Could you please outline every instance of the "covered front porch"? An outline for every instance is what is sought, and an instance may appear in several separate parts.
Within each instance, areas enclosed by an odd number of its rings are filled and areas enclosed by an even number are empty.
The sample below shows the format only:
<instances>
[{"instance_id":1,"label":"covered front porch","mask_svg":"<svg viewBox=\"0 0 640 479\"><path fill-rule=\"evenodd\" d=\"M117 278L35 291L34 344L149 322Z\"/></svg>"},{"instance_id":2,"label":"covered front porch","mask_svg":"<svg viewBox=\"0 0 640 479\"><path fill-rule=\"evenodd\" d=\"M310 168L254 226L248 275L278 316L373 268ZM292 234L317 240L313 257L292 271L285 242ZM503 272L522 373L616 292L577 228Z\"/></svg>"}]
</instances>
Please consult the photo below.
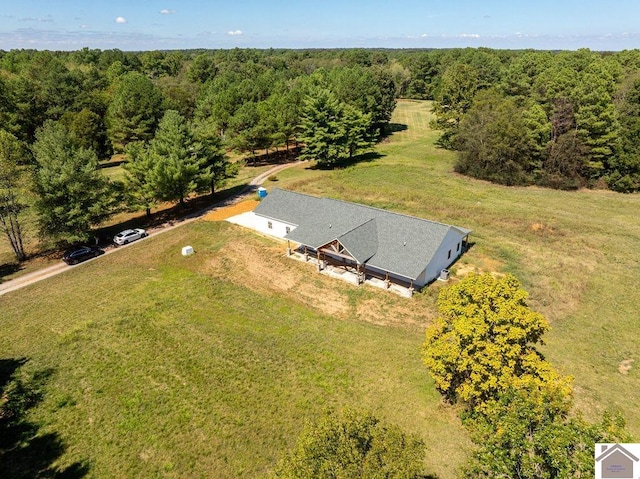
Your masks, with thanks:
<instances>
[{"instance_id":1,"label":"covered front porch","mask_svg":"<svg viewBox=\"0 0 640 479\"><path fill-rule=\"evenodd\" d=\"M358 261L336 240L316 249L303 245L292 245L288 241L287 248L288 256L299 261L314 264L319 272L328 276L342 280L357 286L365 284L390 291L401 296L411 298L415 290L413 282L409 279L403 279L386 272L378 271Z\"/></svg>"}]
</instances>

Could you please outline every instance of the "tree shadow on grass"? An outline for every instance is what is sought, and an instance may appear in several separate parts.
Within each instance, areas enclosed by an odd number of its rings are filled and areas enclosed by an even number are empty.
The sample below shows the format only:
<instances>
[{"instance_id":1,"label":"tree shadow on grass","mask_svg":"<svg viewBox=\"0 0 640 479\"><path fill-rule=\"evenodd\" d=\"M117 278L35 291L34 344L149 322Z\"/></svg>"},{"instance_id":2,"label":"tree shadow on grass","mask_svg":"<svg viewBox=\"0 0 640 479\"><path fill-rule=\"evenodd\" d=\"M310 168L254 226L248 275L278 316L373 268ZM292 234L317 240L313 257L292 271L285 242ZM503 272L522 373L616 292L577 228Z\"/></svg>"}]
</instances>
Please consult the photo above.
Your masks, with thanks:
<instances>
[{"instance_id":1,"label":"tree shadow on grass","mask_svg":"<svg viewBox=\"0 0 640 479\"><path fill-rule=\"evenodd\" d=\"M308 167L308 169L315 170L328 170L343 169L361 163L366 163L375 161L386 156L378 152L368 152L363 154L357 155L350 158L338 161L330 165L324 165L316 163Z\"/></svg>"},{"instance_id":2,"label":"tree shadow on grass","mask_svg":"<svg viewBox=\"0 0 640 479\"><path fill-rule=\"evenodd\" d=\"M245 158L246 166L253 167L290 163L296 161L302 149L300 145L295 146L291 145L288 150L285 148L271 151L266 153L251 155Z\"/></svg>"},{"instance_id":3,"label":"tree shadow on grass","mask_svg":"<svg viewBox=\"0 0 640 479\"><path fill-rule=\"evenodd\" d=\"M385 136L387 136L394 133L408 130L408 125L399 123L389 123L385 130Z\"/></svg>"},{"instance_id":4,"label":"tree shadow on grass","mask_svg":"<svg viewBox=\"0 0 640 479\"><path fill-rule=\"evenodd\" d=\"M7 263L3 264L0 264L0 283L4 282L4 278L18 272L24 267L19 263Z\"/></svg>"},{"instance_id":5,"label":"tree shadow on grass","mask_svg":"<svg viewBox=\"0 0 640 479\"><path fill-rule=\"evenodd\" d=\"M0 359L0 478L54 478L77 479L84 477L89 469L87 464L75 463L62 469L54 465L67 448L57 433L40 433L40 426L27 418L28 411L38 405L43 399L45 383L49 380L54 371L50 369L38 371L23 379L18 370L27 362L27 358Z\"/></svg>"},{"instance_id":6,"label":"tree shadow on grass","mask_svg":"<svg viewBox=\"0 0 640 479\"><path fill-rule=\"evenodd\" d=\"M257 188L257 186L253 187L245 183L233 187L218 191L212 195L201 195L188 199L182 204L176 204L170 207L155 212L148 216L143 213L130 219L111 226L96 229L94 233L98 240L99 245L105 247L113 244L112 238L119 232L126 229L141 228L153 228L175 224L198 215L205 209L217 205L224 206L227 201L233 200L235 196L246 191L249 192Z\"/></svg>"}]
</instances>

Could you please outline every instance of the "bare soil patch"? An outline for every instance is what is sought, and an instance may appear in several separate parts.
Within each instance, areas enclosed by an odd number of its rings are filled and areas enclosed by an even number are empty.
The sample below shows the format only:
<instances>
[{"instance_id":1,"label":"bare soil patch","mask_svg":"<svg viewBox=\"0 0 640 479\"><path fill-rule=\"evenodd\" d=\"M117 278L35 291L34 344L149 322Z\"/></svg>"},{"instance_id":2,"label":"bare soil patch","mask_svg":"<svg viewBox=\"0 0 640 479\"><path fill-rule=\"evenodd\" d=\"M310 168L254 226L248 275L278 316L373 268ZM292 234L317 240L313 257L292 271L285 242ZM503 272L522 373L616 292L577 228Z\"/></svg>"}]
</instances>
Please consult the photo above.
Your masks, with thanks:
<instances>
[{"instance_id":1,"label":"bare soil patch","mask_svg":"<svg viewBox=\"0 0 640 479\"><path fill-rule=\"evenodd\" d=\"M622 374L624 375L628 375L632 367L632 363L635 361L632 359L627 359L622 361L621 361L618 367L618 371Z\"/></svg>"},{"instance_id":2,"label":"bare soil patch","mask_svg":"<svg viewBox=\"0 0 640 479\"><path fill-rule=\"evenodd\" d=\"M228 280L263 294L282 295L329 315L343 319L351 318L383 326L398 326L423 327L431 321L434 309L425 305L425 301L433 301L421 293L411 299L403 298L395 294L367 286L355 286L335 278L331 278L318 273L314 264L296 261L286 256L284 243L270 245L250 232L235 241L228 242L222 254L216 255L209 260L205 272Z\"/></svg>"},{"instance_id":3,"label":"bare soil patch","mask_svg":"<svg viewBox=\"0 0 640 479\"><path fill-rule=\"evenodd\" d=\"M229 206L216 209L206 214L203 219L207 221L223 221L231 217L247 212L253 211L260 201L255 200L245 200Z\"/></svg>"}]
</instances>

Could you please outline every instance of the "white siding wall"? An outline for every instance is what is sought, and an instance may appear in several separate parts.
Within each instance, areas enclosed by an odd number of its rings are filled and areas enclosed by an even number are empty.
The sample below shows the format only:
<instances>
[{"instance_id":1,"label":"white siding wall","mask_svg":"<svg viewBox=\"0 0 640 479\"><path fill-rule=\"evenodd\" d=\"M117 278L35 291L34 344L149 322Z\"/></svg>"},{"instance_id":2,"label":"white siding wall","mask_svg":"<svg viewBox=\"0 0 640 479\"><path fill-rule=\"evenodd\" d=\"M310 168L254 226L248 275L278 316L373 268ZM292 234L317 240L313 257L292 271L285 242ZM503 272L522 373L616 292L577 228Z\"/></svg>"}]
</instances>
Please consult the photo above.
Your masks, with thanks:
<instances>
[{"instance_id":1,"label":"white siding wall","mask_svg":"<svg viewBox=\"0 0 640 479\"><path fill-rule=\"evenodd\" d=\"M464 237L453 230L450 230L431 261L427 266L425 270L416 281L416 285L421 287L438 278L442 269L446 269L462 254L463 242Z\"/></svg>"},{"instance_id":2,"label":"white siding wall","mask_svg":"<svg viewBox=\"0 0 640 479\"><path fill-rule=\"evenodd\" d=\"M255 229L261 233L279 238L283 238L288 234L287 227L292 231L296 228L296 225L291 224L276 220L270 219L257 215L255 215Z\"/></svg>"}]
</instances>

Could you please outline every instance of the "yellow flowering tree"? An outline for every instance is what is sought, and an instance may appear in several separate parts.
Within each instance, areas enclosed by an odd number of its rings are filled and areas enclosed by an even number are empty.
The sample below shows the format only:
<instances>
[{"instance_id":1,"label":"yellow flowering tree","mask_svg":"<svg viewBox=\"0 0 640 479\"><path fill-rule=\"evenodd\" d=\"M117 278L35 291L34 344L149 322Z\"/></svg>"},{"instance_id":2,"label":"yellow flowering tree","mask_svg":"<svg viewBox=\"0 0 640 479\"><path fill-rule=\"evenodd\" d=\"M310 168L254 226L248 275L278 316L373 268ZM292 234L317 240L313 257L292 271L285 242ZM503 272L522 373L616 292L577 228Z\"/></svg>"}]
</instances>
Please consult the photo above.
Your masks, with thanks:
<instances>
[{"instance_id":1,"label":"yellow flowering tree","mask_svg":"<svg viewBox=\"0 0 640 479\"><path fill-rule=\"evenodd\" d=\"M425 342L422 349L422 358L434 379L437 388L449 402L461 401L474 409L481 409L488 401L497 399L507 389L554 383L566 396L570 396L569 379L560 377L538 351L536 345L542 344L542 336L550 328L547 320L540 314L531 310L527 304L527 294L514 276L496 277L490 274L470 274L458 283L441 291L438 300L438 316L434 323L427 329Z\"/></svg>"}]
</instances>

